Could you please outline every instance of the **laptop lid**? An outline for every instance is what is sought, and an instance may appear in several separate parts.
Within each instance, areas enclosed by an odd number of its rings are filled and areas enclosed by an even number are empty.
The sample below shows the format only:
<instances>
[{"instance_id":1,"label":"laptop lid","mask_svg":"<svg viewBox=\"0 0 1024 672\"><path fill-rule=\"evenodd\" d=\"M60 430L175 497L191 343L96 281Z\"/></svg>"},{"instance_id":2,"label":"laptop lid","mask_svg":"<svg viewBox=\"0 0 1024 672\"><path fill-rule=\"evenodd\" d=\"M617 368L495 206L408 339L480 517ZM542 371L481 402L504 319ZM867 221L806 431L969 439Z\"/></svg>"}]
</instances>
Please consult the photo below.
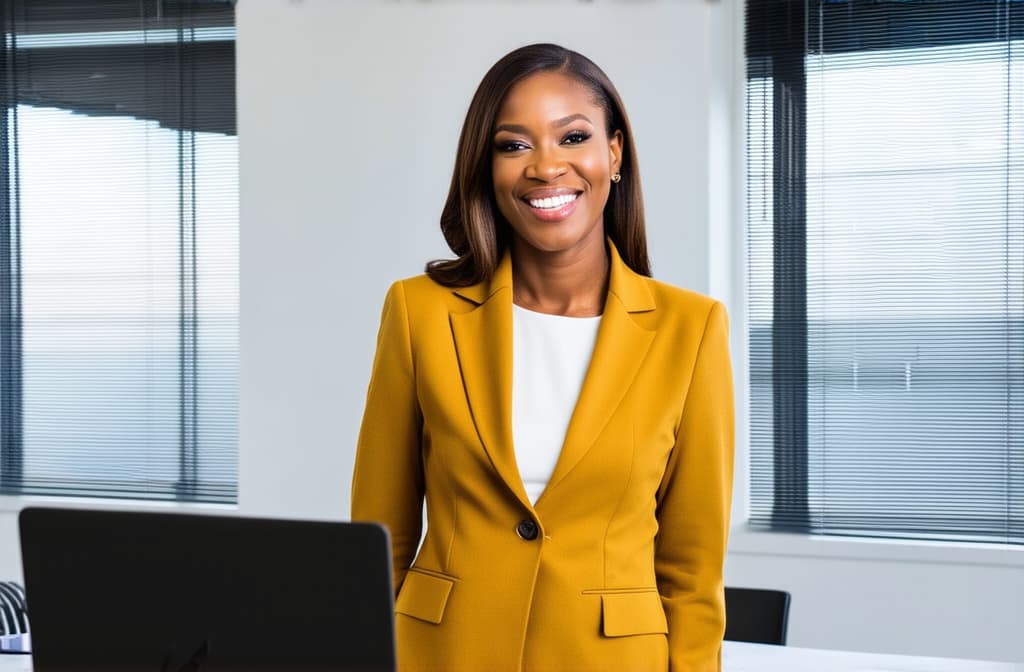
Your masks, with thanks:
<instances>
[{"instance_id":1,"label":"laptop lid","mask_svg":"<svg viewBox=\"0 0 1024 672\"><path fill-rule=\"evenodd\" d=\"M348 670L374 672L395 670L393 599L389 540L385 528L373 524L258 519L174 513L140 513L42 508L27 508L20 513L21 545L35 672L122 670L165 672L286 670L300 672Z\"/></svg>"}]
</instances>

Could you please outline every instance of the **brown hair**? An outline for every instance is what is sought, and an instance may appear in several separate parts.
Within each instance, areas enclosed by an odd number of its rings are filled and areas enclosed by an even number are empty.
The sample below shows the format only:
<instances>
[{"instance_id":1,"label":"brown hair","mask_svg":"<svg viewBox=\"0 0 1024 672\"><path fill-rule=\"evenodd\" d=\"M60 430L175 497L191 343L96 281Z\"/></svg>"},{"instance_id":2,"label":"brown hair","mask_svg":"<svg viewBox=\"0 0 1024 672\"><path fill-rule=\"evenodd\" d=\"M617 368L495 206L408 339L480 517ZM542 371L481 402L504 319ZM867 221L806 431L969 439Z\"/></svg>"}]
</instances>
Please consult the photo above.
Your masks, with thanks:
<instances>
[{"instance_id":1,"label":"brown hair","mask_svg":"<svg viewBox=\"0 0 1024 672\"><path fill-rule=\"evenodd\" d=\"M642 195L632 134L621 98L606 74L595 63L578 53L553 44L534 44L514 50L495 63L485 75L472 98L461 132L450 189L440 220L441 230L456 259L430 261L426 267L427 274L440 284L453 287L473 285L492 276L509 242L509 229L498 209L494 196L491 163L494 125L501 105L508 91L520 80L538 72L557 71L575 79L590 89L597 104L605 110L608 135L620 130L623 136L621 181L613 185L604 211L604 227L626 264L637 273L648 276L650 272L646 241Z\"/></svg>"}]
</instances>

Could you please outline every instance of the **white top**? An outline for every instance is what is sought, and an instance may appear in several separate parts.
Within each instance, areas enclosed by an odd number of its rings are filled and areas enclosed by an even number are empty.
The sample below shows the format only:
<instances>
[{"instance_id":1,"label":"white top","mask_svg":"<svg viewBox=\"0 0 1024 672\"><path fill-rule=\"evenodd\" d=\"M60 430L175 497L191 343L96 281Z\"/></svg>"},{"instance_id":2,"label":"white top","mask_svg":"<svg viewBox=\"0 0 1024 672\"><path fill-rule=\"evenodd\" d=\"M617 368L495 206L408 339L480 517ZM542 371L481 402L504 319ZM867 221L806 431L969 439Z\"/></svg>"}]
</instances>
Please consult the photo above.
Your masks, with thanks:
<instances>
[{"instance_id":1,"label":"white top","mask_svg":"<svg viewBox=\"0 0 1024 672\"><path fill-rule=\"evenodd\" d=\"M512 424L513 442L520 474L530 500L535 503L546 486L560 454L565 435L583 383L596 340L600 317L570 317L538 313L513 305L513 349Z\"/></svg>"}]
</instances>

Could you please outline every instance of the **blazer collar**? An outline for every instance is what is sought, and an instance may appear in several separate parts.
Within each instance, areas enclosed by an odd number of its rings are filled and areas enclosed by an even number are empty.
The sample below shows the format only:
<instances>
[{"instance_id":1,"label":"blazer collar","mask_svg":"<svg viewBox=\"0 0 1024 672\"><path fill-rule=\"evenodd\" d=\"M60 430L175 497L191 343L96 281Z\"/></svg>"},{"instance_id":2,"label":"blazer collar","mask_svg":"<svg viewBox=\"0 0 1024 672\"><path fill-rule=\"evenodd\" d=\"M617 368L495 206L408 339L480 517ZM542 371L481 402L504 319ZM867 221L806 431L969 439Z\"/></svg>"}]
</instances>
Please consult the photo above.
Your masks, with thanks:
<instances>
[{"instance_id":1,"label":"blazer collar","mask_svg":"<svg viewBox=\"0 0 1024 672\"><path fill-rule=\"evenodd\" d=\"M511 422L512 386L512 274L510 253L506 253L491 279L468 287L454 290L457 295L476 305L467 312L452 312L449 318L467 398L480 439L493 467L524 506L532 507L521 480L514 452ZM613 244L609 239L610 272L609 289L591 361L552 476L536 505L540 505L584 456L599 436L624 397L647 353L655 333L636 323L629 313L655 311L655 302L644 278L631 270L622 260Z\"/></svg>"},{"instance_id":2,"label":"blazer collar","mask_svg":"<svg viewBox=\"0 0 1024 672\"><path fill-rule=\"evenodd\" d=\"M644 277L634 272L621 258L614 243L610 238L606 239L610 262L609 294L615 295L627 312L642 312L654 310L656 305ZM482 305L502 288L512 288L512 267L510 250L506 250L498 266L490 279L467 287L454 289L455 294L478 305Z\"/></svg>"}]
</instances>

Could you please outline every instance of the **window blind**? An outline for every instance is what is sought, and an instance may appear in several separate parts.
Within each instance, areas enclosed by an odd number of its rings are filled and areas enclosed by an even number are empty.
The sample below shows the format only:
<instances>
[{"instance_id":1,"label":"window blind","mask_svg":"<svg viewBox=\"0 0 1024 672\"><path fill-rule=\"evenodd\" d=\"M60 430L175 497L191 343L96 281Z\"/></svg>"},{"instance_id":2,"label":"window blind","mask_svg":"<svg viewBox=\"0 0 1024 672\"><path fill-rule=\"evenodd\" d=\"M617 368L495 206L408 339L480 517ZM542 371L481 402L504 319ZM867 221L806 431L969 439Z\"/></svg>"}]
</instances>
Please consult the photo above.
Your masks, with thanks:
<instances>
[{"instance_id":1,"label":"window blind","mask_svg":"<svg viewBox=\"0 0 1024 672\"><path fill-rule=\"evenodd\" d=\"M748 281L750 316L751 525L760 528L827 534L1024 544L1024 0L747 0Z\"/></svg>"},{"instance_id":2,"label":"window blind","mask_svg":"<svg viewBox=\"0 0 1024 672\"><path fill-rule=\"evenodd\" d=\"M238 199L234 88L234 3L205 0L7 0L0 10L4 46L0 52L0 373L0 491L4 493L232 502L237 500L238 311Z\"/></svg>"}]
</instances>

